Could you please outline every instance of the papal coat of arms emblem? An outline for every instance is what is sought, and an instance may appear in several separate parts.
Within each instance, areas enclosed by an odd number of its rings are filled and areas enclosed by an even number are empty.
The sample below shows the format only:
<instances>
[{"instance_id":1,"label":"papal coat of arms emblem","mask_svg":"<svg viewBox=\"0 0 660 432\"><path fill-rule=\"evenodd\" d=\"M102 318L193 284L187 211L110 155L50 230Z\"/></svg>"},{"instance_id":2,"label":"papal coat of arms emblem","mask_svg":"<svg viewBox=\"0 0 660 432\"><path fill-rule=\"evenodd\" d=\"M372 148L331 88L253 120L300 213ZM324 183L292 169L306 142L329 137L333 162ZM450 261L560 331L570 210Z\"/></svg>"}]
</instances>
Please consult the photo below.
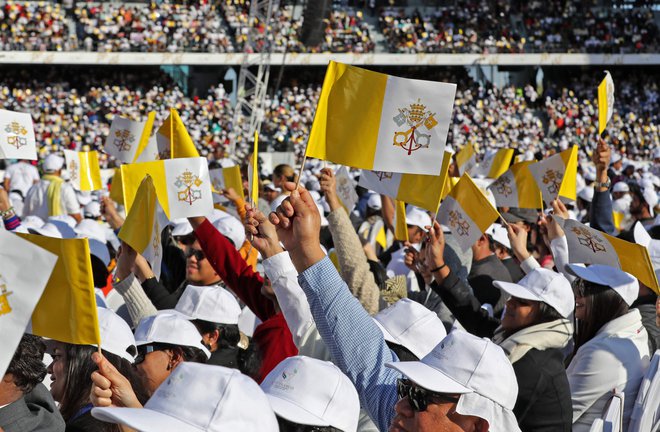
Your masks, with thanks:
<instances>
[{"instance_id":1,"label":"papal coat of arms emblem","mask_svg":"<svg viewBox=\"0 0 660 432\"><path fill-rule=\"evenodd\" d=\"M134 143L135 137L129 130L124 129L115 131L115 137L113 143L119 151L129 151Z\"/></svg>"},{"instance_id":2,"label":"papal coat of arms emblem","mask_svg":"<svg viewBox=\"0 0 660 432\"><path fill-rule=\"evenodd\" d=\"M467 236L469 233L470 225L468 221L464 219L460 212L452 209L449 213L449 223L451 227L456 229L457 234L461 236Z\"/></svg>"},{"instance_id":3,"label":"papal coat of arms emblem","mask_svg":"<svg viewBox=\"0 0 660 432\"><path fill-rule=\"evenodd\" d=\"M22 125L18 121L13 121L5 126L5 132L9 134L7 138L7 143L12 146L16 148L17 150L26 145L27 145L27 138L28 130Z\"/></svg>"},{"instance_id":4,"label":"papal coat of arms emblem","mask_svg":"<svg viewBox=\"0 0 660 432\"><path fill-rule=\"evenodd\" d=\"M398 109L399 114L392 118L398 127L409 127L404 131L395 131L393 138L393 145L398 146L407 151L408 155L422 148L428 148L431 143L431 134L426 133L422 133L422 127L429 131L435 127L438 123L434 117L435 113L430 112L424 104L418 99L416 103L412 103L409 107Z\"/></svg>"},{"instance_id":5,"label":"papal coat of arms emblem","mask_svg":"<svg viewBox=\"0 0 660 432\"><path fill-rule=\"evenodd\" d=\"M8 286L0 274L0 315L9 314L12 310L8 301L8 296L13 293L8 290Z\"/></svg>"},{"instance_id":6,"label":"papal coat of arms emblem","mask_svg":"<svg viewBox=\"0 0 660 432\"><path fill-rule=\"evenodd\" d=\"M204 183L200 178L188 170L186 169L181 175L177 176L177 181L173 184L178 188L183 189L177 192L178 201L187 202L190 206L196 201L202 198L202 194L201 189L196 189Z\"/></svg>"},{"instance_id":7,"label":"papal coat of arms emblem","mask_svg":"<svg viewBox=\"0 0 660 432\"><path fill-rule=\"evenodd\" d=\"M378 171L374 171L374 175L375 174L379 181L388 180L392 179L393 175L393 173L392 172Z\"/></svg>"},{"instance_id":8,"label":"papal coat of arms emblem","mask_svg":"<svg viewBox=\"0 0 660 432\"><path fill-rule=\"evenodd\" d=\"M545 172L545 173L542 179L543 184L547 186L547 191L552 194L558 193L561 187L563 177L563 173L559 171L550 169Z\"/></svg>"},{"instance_id":9,"label":"papal coat of arms emblem","mask_svg":"<svg viewBox=\"0 0 660 432\"><path fill-rule=\"evenodd\" d=\"M574 227L571 229L576 235L580 244L581 245L586 247L595 253L602 252L606 252L606 248L603 243L603 239L589 230L585 228L581 227Z\"/></svg>"},{"instance_id":10,"label":"papal coat of arms emblem","mask_svg":"<svg viewBox=\"0 0 660 432\"><path fill-rule=\"evenodd\" d=\"M513 193L513 189L511 186L511 178L508 176L502 176L493 183L493 187L498 194L507 197Z\"/></svg>"}]
</instances>

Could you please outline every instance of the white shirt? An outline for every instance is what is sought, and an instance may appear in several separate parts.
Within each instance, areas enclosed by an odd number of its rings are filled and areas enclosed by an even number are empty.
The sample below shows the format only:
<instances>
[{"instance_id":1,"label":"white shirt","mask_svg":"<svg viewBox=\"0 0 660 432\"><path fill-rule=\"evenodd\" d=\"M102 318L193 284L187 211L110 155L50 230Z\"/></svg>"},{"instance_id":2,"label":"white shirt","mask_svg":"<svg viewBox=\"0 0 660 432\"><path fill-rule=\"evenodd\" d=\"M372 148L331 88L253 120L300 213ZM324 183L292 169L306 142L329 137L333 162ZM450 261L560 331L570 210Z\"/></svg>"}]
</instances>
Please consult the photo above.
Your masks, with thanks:
<instances>
[{"instance_id":1,"label":"white shirt","mask_svg":"<svg viewBox=\"0 0 660 432\"><path fill-rule=\"evenodd\" d=\"M42 220L47 220L50 215L49 213L47 197L47 191L50 181L42 180L29 189L25 199L25 203L22 216L34 215L39 216ZM61 189L61 205L62 213L67 214L77 214L81 212L80 206L77 200L75 191L69 183L63 183Z\"/></svg>"},{"instance_id":2,"label":"white shirt","mask_svg":"<svg viewBox=\"0 0 660 432\"><path fill-rule=\"evenodd\" d=\"M40 179L37 168L25 162L18 162L7 167L5 171L4 178L10 180L10 190L16 190L20 191L24 198L32 185Z\"/></svg>"},{"instance_id":3,"label":"white shirt","mask_svg":"<svg viewBox=\"0 0 660 432\"><path fill-rule=\"evenodd\" d=\"M632 309L628 313L605 324L592 339L580 347L566 370L571 392L573 408L573 432L588 432L594 421L600 417L615 388L625 394L623 422L624 430L627 430L628 425L638 390L649 363L648 336L646 329L642 325L640 312L636 309Z\"/></svg>"}]
</instances>

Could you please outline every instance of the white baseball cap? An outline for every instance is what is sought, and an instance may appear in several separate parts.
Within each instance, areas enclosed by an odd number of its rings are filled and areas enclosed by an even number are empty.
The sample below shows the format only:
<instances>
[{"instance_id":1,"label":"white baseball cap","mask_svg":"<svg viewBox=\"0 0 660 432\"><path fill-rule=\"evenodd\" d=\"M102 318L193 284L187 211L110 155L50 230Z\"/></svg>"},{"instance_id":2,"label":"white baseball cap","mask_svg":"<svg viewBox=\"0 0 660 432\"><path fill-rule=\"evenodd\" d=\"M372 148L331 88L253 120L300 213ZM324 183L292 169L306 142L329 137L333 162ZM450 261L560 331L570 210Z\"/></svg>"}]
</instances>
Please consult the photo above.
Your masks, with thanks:
<instances>
[{"instance_id":1,"label":"white baseball cap","mask_svg":"<svg viewBox=\"0 0 660 432\"><path fill-rule=\"evenodd\" d=\"M385 340L403 346L420 359L427 355L446 335L446 330L442 322L434 312L417 302L404 298L376 314L373 319L382 332Z\"/></svg>"},{"instance_id":2,"label":"white baseball cap","mask_svg":"<svg viewBox=\"0 0 660 432\"><path fill-rule=\"evenodd\" d=\"M293 423L314 426L331 426L345 432L356 432L358 424L360 405L358 394L355 388L347 376L342 373L333 363L303 356L288 357L281 362L269 373L261 384L261 388L265 392L276 415Z\"/></svg>"},{"instance_id":3,"label":"white baseball cap","mask_svg":"<svg viewBox=\"0 0 660 432\"><path fill-rule=\"evenodd\" d=\"M618 162L622 160L622 156L618 153L614 152L616 153L612 153L611 158L611 162L609 163L613 164Z\"/></svg>"},{"instance_id":4,"label":"white baseball cap","mask_svg":"<svg viewBox=\"0 0 660 432\"><path fill-rule=\"evenodd\" d=\"M175 310L185 316L187 319L194 320L198 319L220 324L237 324L242 311L238 303L232 294L225 289L218 286L198 286L188 285L176 305Z\"/></svg>"},{"instance_id":5,"label":"white baseball cap","mask_svg":"<svg viewBox=\"0 0 660 432\"><path fill-rule=\"evenodd\" d=\"M486 338L479 338L464 331L456 329L451 332L426 356L420 361L386 363L386 367L394 368L419 386L433 392L449 394L462 394L455 410L460 414L476 416L488 420L490 432L518 431L517 421L512 411L517 399L518 385L513 367L502 349Z\"/></svg>"},{"instance_id":6,"label":"white baseball cap","mask_svg":"<svg viewBox=\"0 0 660 432\"><path fill-rule=\"evenodd\" d=\"M500 244L508 249L511 249L510 241L508 237L508 233L506 228L501 225L496 223L491 225L486 231L487 234L491 236L494 241Z\"/></svg>"},{"instance_id":7,"label":"white baseball cap","mask_svg":"<svg viewBox=\"0 0 660 432\"><path fill-rule=\"evenodd\" d=\"M110 265L111 257L107 245L97 240L92 238L88 238L89 250L90 248L90 254L98 258L106 267Z\"/></svg>"},{"instance_id":8,"label":"white baseball cap","mask_svg":"<svg viewBox=\"0 0 660 432\"><path fill-rule=\"evenodd\" d=\"M419 227L424 231L426 231L426 226L431 226L432 222L431 218L426 211L412 205L408 205L406 209L406 224Z\"/></svg>"},{"instance_id":9,"label":"white baseball cap","mask_svg":"<svg viewBox=\"0 0 660 432\"><path fill-rule=\"evenodd\" d=\"M89 218L97 218L101 216L101 206L99 202L97 201L91 201L84 206L83 213L84 217Z\"/></svg>"},{"instance_id":10,"label":"white baseball cap","mask_svg":"<svg viewBox=\"0 0 660 432\"><path fill-rule=\"evenodd\" d=\"M101 339L101 348L110 353L114 354L127 360L131 363L133 363L137 354L137 349L135 339L132 331L128 324L116 313L109 309L99 307L97 310L99 327Z\"/></svg>"},{"instance_id":11,"label":"white baseball cap","mask_svg":"<svg viewBox=\"0 0 660 432\"><path fill-rule=\"evenodd\" d=\"M537 268L530 272L517 283L513 283L501 281L494 281L493 285L503 290L512 296L523 299L537 301L545 303L552 307L564 318L568 318L573 311L575 306L575 301L573 291L570 283L563 275L547 269L541 268Z\"/></svg>"},{"instance_id":12,"label":"white baseball cap","mask_svg":"<svg viewBox=\"0 0 660 432\"><path fill-rule=\"evenodd\" d=\"M86 238L98 240L99 242L106 243L107 241L106 231L102 225L98 222L94 220L88 219L84 219L78 223L74 230L78 238Z\"/></svg>"},{"instance_id":13,"label":"white baseball cap","mask_svg":"<svg viewBox=\"0 0 660 432\"><path fill-rule=\"evenodd\" d=\"M67 219L63 218L59 218L59 216L53 216L49 218L47 224L51 224L57 229L61 236L65 239L70 239L78 237L74 230L75 224L75 219L71 218L74 222L72 226ZM69 218L71 216L65 215Z\"/></svg>"},{"instance_id":14,"label":"white baseball cap","mask_svg":"<svg viewBox=\"0 0 660 432\"><path fill-rule=\"evenodd\" d=\"M202 338L196 327L184 317L175 312L167 311L162 311L157 314L149 317L143 318L139 323L135 333L136 346L140 346L152 343L161 343L179 346L187 346L197 348L205 352L207 360L211 355L207 348L202 344Z\"/></svg>"},{"instance_id":15,"label":"white baseball cap","mask_svg":"<svg viewBox=\"0 0 660 432\"><path fill-rule=\"evenodd\" d=\"M594 188L592 187L584 187L578 192L577 196L582 199L588 202L592 202L594 195Z\"/></svg>"},{"instance_id":16,"label":"white baseball cap","mask_svg":"<svg viewBox=\"0 0 660 432\"><path fill-rule=\"evenodd\" d=\"M55 225L49 222L40 227L27 227L28 232L32 234L36 234L47 237L58 238L64 238L60 232Z\"/></svg>"},{"instance_id":17,"label":"white baseball cap","mask_svg":"<svg viewBox=\"0 0 660 432\"><path fill-rule=\"evenodd\" d=\"M213 225L219 232L232 241L236 249L240 249L245 241L246 237L245 233L245 229L242 223L236 218L225 212L220 212L219 217L213 221Z\"/></svg>"},{"instance_id":18,"label":"white baseball cap","mask_svg":"<svg viewBox=\"0 0 660 432\"><path fill-rule=\"evenodd\" d=\"M367 207L371 208L375 210L380 210L382 207L382 201L380 195L376 193L371 193L368 198L367 203Z\"/></svg>"},{"instance_id":19,"label":"white baseball cap","mask_svg":"<svg viewBox=\"0 0 660 432\"><path fill-rule=\"evenodd\" d=\"M21 220L21 225L29 229L30 228L41 228L46 223L39 216L33 215L29 215L27 216Z\"/></svg>"},{"instance_id":20,"label":"white baseball cap","mask_svg":"<svg viewBox=\"0 0 660 432\"><path fill-rule=\"evenodd\" d=\"M192 225L190 223L187 218L179 218L181 219L176 219L171 222L171 225L173 225L172 236L184 236L192 233L193 231Z\"/></svg>"},{"instance_id":21,"label":"white baseball cap","mask_svg":"<svg viewBox=\"0 0 660 432\"><path fill-rule=\"evenodd\" d=\"M646 187L642 189L642 193L644 200L648 205L651 216L654 216L654 209L658 202L658 195L655 191L653 187Z\"/></svg>"},{"instance_id":22,"label":"white baseball cap","mask_svg":"<svg viewBox=\"0 0 660 432\"><path fill-rule=\"evenodd\" d=\"M265 394L253 380L234 369L190 362L185 362L178 365L171 374L158 388L143 408L92 408L92 416L102 421L123 424L135 429L145 432L175 431L180 432L217 432L234 431L257 432L275 432L279 430L277 421Z\"/></svg>"},{"instance_id":23,"label":"white baseball cap","mask_svg":"<svg viewBox=\"0 0 660 432\"><path fill-rule=\"evenodd\" d=\"M618 181L620 182L615 183L612 189L612 192L628 192L631 190L630 189L627 183L623 181Z\"/></svg>"},{"instance_id":24,"label":"white baseball cap","mask_svg":"<svg viewBox=\"0 0 660 432\"><path fill-rule=\"evenodd\" d=\"M634 227L634 236L635 242L647 248L653 267L658 278L660 279L660 240L656 240L652 238L641 223L637 222Z\"/></svg>"},{"instance_id":25,"label":"white baseball cap","mask_svg":"<svg viewBox=\"0 0 660 432\"><path fill-rule=\"evenodd\" d=\"M618 293L629 306L637 299L639 292L639 283L635 277L623 271L610 266L599 264L593 264L587 267L582 264L566 264L566 271L580 278L591 282L609 287Z\"/></svg>"},{"instance_id":26,"label":"white baseball cap","mask_svg":"<svg viewBox=\"0 0 660 432\"><path fill-rule=\"evenodd\" d=\"M43 171L47 173L53 173L62 169L64 165L64 158L54 154L49 154L44 160L42 167Z\"/></svg>"}]
</instances>

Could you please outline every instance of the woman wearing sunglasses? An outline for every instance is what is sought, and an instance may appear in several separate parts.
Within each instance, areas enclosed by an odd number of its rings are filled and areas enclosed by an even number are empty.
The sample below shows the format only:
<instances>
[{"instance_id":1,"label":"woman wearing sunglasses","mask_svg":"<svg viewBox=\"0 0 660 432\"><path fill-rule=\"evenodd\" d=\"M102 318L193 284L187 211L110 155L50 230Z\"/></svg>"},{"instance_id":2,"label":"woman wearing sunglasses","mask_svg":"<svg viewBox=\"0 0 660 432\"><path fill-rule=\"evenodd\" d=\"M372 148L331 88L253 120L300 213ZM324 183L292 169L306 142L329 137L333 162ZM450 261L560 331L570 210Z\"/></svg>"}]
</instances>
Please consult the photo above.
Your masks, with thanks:
<instances>
[{"instance_id":1,"label":"woman wearing sunglasses","mask_svg":"<svg viewBox=\"0 0 660 432\"><path fill-rule=\"evenodd\" d=\"M93 384L90 377L97 367L91 356L99 350L96 346L72 344L51 340L46 343L54 361L47 367L52 379L51 392L54 400L59 403L60 412L66 423L66 432L119 432L119 426L102 422L93 418L90 412L92 408L90 393ZM124 375L135 391L135 398L143 403L146 399L146 395L132 365L136 350L134 337L129 327L118 315L108 309L97 308L101 340L101 349L104 356L113 367Z\"/></svg>"},{"instance_id":2,"label":"woman wearing sunglasses","mask_svg":"<svg viewBox=\"0 0 660 432\"><path fill-rule=\"evenodd\" d=\"M514 369L519 389L514 411L521 431L571 431L572 418L571 411L571 395L564 364L564 349L571 340L573 328L569 320L574 308L573 293L569 281L561 274L542 268L534 269L517 283L495 281L494 285L509 295L502 318L490 317L473 294L468 284L453 274L444 262L444 235L437 221L429 232L429 241L425 250L427 263L431 263L431 269L435 280L431 285L461 324L470 332L481 337L489 337L504 350Z\"/></svg>"},{"instance_id":3,"label":"woman wearing sunglasses","mask_svg":"<svg viewBox=\"0 0 660 432\"><path fill-rule=\"evenodd\" d=\"M623 410L623 430L627 429L639 387L649 362L648 333L644 327L638 310L629 308L638 296L639 283L634 277L620 270L604 265L592 265L588 267L578 264L568 264L565 269L577 278L573 283L576 300L575 316L576 332L573 356L567 370L571 390L573 410L573 432L589 431L594 420L600 417L614 390L622 392L626 395Z\"/></svg>"}]
</instances>

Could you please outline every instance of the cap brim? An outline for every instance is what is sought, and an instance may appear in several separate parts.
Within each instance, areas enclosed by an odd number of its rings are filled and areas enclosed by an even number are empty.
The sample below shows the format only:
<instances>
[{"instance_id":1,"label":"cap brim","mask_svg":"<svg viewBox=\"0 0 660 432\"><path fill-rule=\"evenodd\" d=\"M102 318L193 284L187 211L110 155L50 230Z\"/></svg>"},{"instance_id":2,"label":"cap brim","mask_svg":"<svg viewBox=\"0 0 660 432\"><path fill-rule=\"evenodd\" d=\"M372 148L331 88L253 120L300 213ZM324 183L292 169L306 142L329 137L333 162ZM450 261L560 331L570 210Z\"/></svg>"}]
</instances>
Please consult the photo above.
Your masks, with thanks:
<instances>
[{"instance_id":1,"label":"cap brim","mask_svg":"<svg viewBox=\"0 0 660 432\"><path fill-rule=\"evenodd\" d=\"M400 362L386 363L385 366L394 369L398 371L423 388L433 392L451 394L459 394L472 393L474 391L457 382L440 371L420 361L416 362Z\"/></svg>"},{"instance_id":2,"label":"cap brim","mask_svg":"<svg viewBox=\"0 0 660 432\"><path fill-rule=\"evenodd\" d=\"M179 432L203 432L206 430L189 424L171 416L145 408L93 408L91 412L93 417L99 420L112 423L122 424L143 432L161 432L167 430L175 430Z\"/></svg>"},{"instance_id":3,"label":"cap brim","mask_svg":"<svg viewBox=\"0 0 660 432\"><path fill-rule=\"evenodd\" d=\"M517 298L536 301L543 301L543 300L523 286L514 283L501 281L493 281L493 285L501 289L510 295Z\"/></svg>"},{"instance_id":4,"label":"cap brim","mask_svg":"<svg viewBox=\"0 0 660 432\"><path fill-rule=\"evenodd\" d=\"M278 416L284 418L284 419L294 423L313 426L331 426L327 421L313 414L292 402L270 394L267 394L268 399L273 410Z\"/></svg>"},{"instance_id":5,"label":"cap brim","mask_svg":"<svg viewBox=\"0 0 660 432\"><path fill-rule=\"evenodd\" d=\"M566 264L565 269L569 274L594 283L603 284L602 280L598 276L595 272L591 271L587 266L576 264Z\"/></svg>"},{"instance_id":6,"label":"cap brim","mask_svg":"<svg viewBox=\"0 0 660 432\"><path fill-rule=\"evenodd\" d=\"M393 337L389 331L376 319L372 318L373 321L378 327L381 331L385 340L386 341L398 344L400 344L397 339Z\"/></svg>"}]
</instances>

